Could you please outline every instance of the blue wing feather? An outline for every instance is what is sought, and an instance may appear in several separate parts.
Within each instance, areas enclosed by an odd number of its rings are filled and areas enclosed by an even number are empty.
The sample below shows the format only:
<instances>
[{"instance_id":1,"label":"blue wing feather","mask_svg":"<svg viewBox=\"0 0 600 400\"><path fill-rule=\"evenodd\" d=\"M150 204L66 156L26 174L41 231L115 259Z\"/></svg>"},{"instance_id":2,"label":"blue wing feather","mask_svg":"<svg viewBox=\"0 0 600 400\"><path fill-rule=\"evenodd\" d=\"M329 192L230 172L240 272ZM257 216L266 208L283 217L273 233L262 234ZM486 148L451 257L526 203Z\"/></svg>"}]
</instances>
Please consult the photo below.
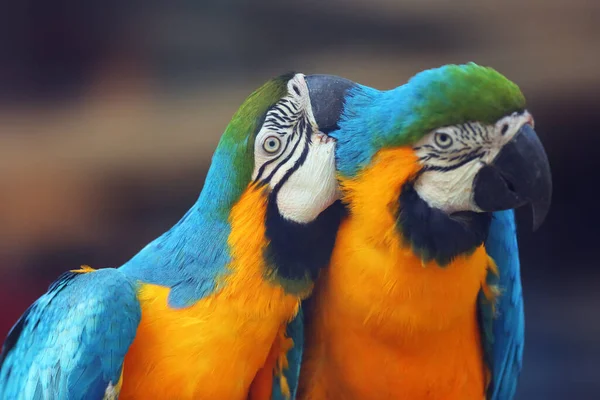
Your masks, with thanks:
<instances>
[{"instance_id":1,"label":"blue wing feather","mask_svg":"<svg viewBox=\"0 0 600 400\"><path fill-rule=\"evenodd\" d=\"M293 347L287 352L288 368L283 371L284 376L286 377L290 392L290 398L287 398L282 392L279 379L273 379L272 400L294 400L296 396L304 345L304 317L302 309L301 307L298 313L294 319L288 323L285 335L293 340Z\"/></svg>"},{"instance_id":2,"label":"blue wing feather","mask_svg":"<svg viewBox=\"0 0 600 400\"><path fill-rule=\"evenodd\" d=\"M108 386L117 384L120 378L124 358L134 338L141 316L141 311L134 286L122 273L115 269L102 269L94 272L82 273L67 272L51 285L48 291L29 308L11 330L4 344L0 358L0 399L102 399Z\"/></svg>"},{"instance_id":3,"label":"blue wing feather","mask_svg":"<svg viewBox=\"0 0 600 400\"><path fill-rule=\"evenodd\" d=\"M501 291L496 303L495 314L491 309L491 305L481 294L479 304L481 329L486 360L491 370L491 381L488 390L488 400L509 400L514 397L522 364L524 341L524 314L522 290L520 274L520 266L514 214L512 210L494 213L488 238L485 244L488 255L495 261L499 272L498 276L489 275L488 283L496 284Z\"/></svg>"}]
</instances>

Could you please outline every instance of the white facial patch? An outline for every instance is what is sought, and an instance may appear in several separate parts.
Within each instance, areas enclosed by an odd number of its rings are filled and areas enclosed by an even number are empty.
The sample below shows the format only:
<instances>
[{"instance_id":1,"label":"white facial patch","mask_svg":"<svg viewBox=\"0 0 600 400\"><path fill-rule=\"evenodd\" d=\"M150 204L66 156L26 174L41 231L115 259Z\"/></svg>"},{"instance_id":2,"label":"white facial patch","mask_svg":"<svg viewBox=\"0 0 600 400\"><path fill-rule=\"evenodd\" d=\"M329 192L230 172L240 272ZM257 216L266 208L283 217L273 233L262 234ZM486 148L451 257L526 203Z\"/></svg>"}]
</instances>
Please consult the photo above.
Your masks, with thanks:
<instances>
[{"instance_id":1,"label":"white facial patch","mask_svg":"<svg viewBox=\"0 0 600 400\"><path fill-rule=\"evenodd\" d=\"M415 183L415 189L421 198L431 206L442 210L449 214L460 211L470 211L481 212L473 200L473 182L476 175L483 166L490 163L494 160L505 144L509 142L523 125L527 123L533 124L533 120L530 114L526 111L522 113L514 113L499 120L493 125L486 125L476 122L440 128L422 138L414 147L415 152L419 158L419 162L423 165L423 171Z\"/></svg>"},{"instance_id":2,"label":"white facial patch","mask_svg":"<svg viewBox=\"0 0 600 400\"><path fill-rule=\"evenodd\" d=\"M309 146L307 157L302 167L295 171L282 186L277 197L278 208L285 218L298 222L304 223L312 221L324 210L339 198L338 188L335 171L335 141L323 134L316 134Z\"/></svg>"},{"instance_id":3,"label":"white facial patch","mask_svg":"<svg viewBox=\"0 0 600 400\"><path fill-rule=\"evenodd\" d=\"M473 195L472 191L474 178L482 165L480 162L470 162L456 169L442 173L437 171L428 171L423 173L415 183L415 189L421 198L427 202L429 206L440 209L449 214L454 212L471 210L476 212L472 199Z\"/></svg>"},{"instance_id":4,"label":"white facial patch","mask_svg":"<svg viewBox=\"0 0 600 400\"><path fill-rule=\"evenodd\" d=\"M255 167L252 175L254 180L264 182L273 190L277 190L276 200L279 211L284 218L300 223L306 223L312 221L325 209L339 198L335 169L335 141L319 131L314 119L307 85L303 74L296 74L287 84L288 93L267 112L264 123L255 140Z\"/></svg>"}]
</instances>

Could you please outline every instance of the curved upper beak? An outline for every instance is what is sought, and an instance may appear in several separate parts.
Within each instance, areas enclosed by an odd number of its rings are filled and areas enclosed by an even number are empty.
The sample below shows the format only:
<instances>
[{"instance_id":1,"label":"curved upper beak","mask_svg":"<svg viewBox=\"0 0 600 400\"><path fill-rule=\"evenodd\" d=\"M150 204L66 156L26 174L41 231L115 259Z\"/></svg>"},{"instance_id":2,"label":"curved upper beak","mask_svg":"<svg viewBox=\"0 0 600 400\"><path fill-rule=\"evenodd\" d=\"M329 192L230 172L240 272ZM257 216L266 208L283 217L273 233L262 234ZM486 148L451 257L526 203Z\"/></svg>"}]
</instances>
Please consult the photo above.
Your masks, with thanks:
<instances>
[{"instance_id":1,"label":"curved upper beak","mask_svg":"<svg viewBox=\"0 0 600 400\"><path fill-rule=\"evenodd\" d=\"M487 212L517 208L526 204L531 204L533 212L533 230L537 229L543 222L550 208L552 189L552 182L549 162L543 146L534 130L530 124L524 124L511 140L503 147L492 163L482 168L475 177L474 184L474 200L478 207Z\"/></svg>"},{"instance_id":2,"label":"curved upper beak","mask_svg":"<svg viewBox=\"0 0 600 400\"><path fill-rule=\"evenodd\" d=\"M344 100L349 89L356 85L354 82L337 76L329 75L307 75L306 78L313 114L320 131L326 134L330 132L338 129L338 122L343 110Z\"/></svg>"}]
</instances>

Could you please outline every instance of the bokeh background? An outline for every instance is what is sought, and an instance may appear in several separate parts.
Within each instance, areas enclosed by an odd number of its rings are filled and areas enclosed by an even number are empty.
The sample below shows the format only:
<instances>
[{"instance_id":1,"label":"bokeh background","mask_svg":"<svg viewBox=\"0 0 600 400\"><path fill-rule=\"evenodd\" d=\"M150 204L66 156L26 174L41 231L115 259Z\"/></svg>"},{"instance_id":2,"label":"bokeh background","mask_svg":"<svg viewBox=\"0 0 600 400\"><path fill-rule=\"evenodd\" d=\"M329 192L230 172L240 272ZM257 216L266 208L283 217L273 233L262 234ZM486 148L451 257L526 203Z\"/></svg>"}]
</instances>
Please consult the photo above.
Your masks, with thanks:
<instances>
[{"instance_id":1,"label":"bokeh background","mask_svg":"<svg viewBox=\"0 0 600 400\"><path fill-rule=\"evenodd\" d=\"M334 0L317 2L264 0L176 1L154 6L147 2L56 0L23 0L4 3L0 36L0 338L4 336L22 312L60 272L86 263L96 267L119 266L140 248L175 223L197 197L218 138L235 110L250 92L272 76L289 71L336 74L381 89L397 86L422 69L471 61L494 67L521 86L551 160L555 187L553 206L546 222L538 232L530 233L530 214L519 212L521 253L527 317L527 346L518 399L600 399L600 280L597 190L599 185L598 120L600 113L600 2L581 0L478 1L456 0Z\"/></svg>"}]
</instances>

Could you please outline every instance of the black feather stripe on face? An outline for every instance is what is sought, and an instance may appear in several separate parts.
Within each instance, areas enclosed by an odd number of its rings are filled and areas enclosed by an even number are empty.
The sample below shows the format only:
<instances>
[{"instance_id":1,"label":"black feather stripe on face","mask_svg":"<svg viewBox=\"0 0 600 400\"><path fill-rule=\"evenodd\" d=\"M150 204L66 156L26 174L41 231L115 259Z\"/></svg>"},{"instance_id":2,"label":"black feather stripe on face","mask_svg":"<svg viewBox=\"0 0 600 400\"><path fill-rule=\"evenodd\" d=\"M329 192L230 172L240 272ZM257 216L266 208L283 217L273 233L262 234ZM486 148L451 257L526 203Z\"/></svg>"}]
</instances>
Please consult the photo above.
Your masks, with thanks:
<instances>
[{"instance_id":1,"label":"black feather stripe on face","mask_svg":"<svg viewBox=\"0 0 600 400\"><path fill-rule=\"evenodd\" d=\"M490 213L479 213L467 211L448 215L443 211L429 206L418 194L415 190L411 181L404 185L400 197L396 225L406 244L411 246L413 250L424 262L435 261L442 267L447 265L457 256L470 253L483 244L487 237L492 217Z\"/></svg>"},{"instance_id":2,"label":"black feather stripe on face","mask_svg":"<svg viewBox=\"0 0 600 400\"><path fill-rule=\"evenodd\" d=\"M254 181L264 184L269 184L273 178L282 167L287 166L290 161L298 151L304 152L305 148L298 148L305 137L307 146L309 139L313 132L312 127L304 110L298 108L298 104L286 98L283 98L270 108L267 112L265 117L264 128L268 128L286 142L282 149L277 156L267 161L261 165ZM298 169L298 162L303 163L302 156L293 165L289 166L288 172L284 175L285 180L290 176L289 171ZM266 177L264 175L267 168L275 164L275 166ZM284 179L276 184L280 186L283 183Z\"/></svg>"},{"instance_id":3,"label":"black feather stripe on face","mask_svg":"<svg viewBox=\"0 0 600 400\"><path fill-rule=\"evenodd\" d=\"M345 208L339 200L330 206L313 221L306 223L298 223L284 218L279 212L275 198L276 194L271 192L267 207L266 221L266 236L269 241L264 253L265 260L275 280L289 293L300 293L306 291L317 277L320 269L326 267L329 263L339 225L346 212Z\"/></svg>"},{"instance_id":4,"label":"black feather stripe on face","mask_svg":"<svg viewBox=\"0 0 600 400\"><path fill-rule=\"evenodd\" d=\"M491 145L490 136L490 130L493 126L485 126L475 122L467 122L467 123L443 128L431 134L434 135L439 134L446 135L449 139L451 144L445 148L441 148L437 145L433 143L425 143L413 148L417 153L419 157L419 161L423 164L425 170L430 171L448 172L457 169L470 162L475 160L484 158L487 154Z\"/></svg>"},{"instance_id":5,"label":"black feather stripe on face","mask_svg":"<svg viewBox=\"0 0 600 400\"><path fill-rule=\"evenodd\" d=\"M466 164L472 161L480 158L485 155L485 151L479 150L481 149L476 149L471 152L467 153L460 156L454 157L448 160L449 162L453 162L455 163L444 166L431 165L427 165L422 169L425 171L438 171L445 172L454 170L461 167Z\"/></svg>"}]
</instances>

